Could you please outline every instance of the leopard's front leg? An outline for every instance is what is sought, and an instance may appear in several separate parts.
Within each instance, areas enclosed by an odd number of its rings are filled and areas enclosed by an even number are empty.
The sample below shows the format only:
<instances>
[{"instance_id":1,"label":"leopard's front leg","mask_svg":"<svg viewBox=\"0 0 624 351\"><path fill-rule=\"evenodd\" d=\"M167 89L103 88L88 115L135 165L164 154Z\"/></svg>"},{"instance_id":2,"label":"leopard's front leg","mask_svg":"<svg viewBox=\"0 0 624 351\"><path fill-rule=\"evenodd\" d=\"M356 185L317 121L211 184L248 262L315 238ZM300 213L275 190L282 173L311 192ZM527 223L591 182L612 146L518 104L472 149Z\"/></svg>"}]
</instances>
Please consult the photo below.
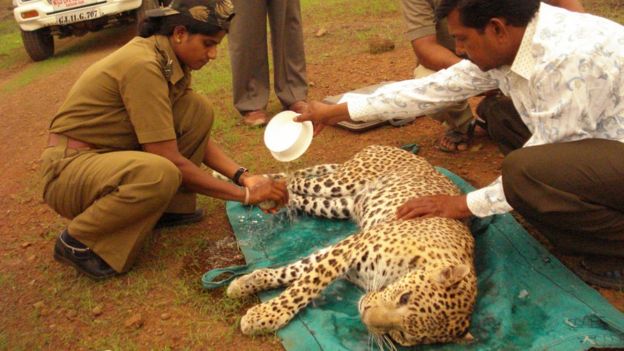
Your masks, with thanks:
<instances>
[{"instance_id":1,"label":"leopard's front leg","mask_svg":"<svg viewBox=\"0 0 624 351\"><path fill-rule=\"evenodd\" d=\"M303 275L278 296L264 303L250 308L241 320L241 329L243 333L248 335L266 333L275 331L286 325L298 312L315 298L320 295L321 291L333 281L347 272L351 265L350 259L351 255L344 245L351 240L347 239L339 244L330 251L321 255L318 264L314 265L312 270Z\"/></svg>"},{"instance_id":2,"label":"leopard's front leg","mask_svg":"<svg viewBox=\"0 0 624 351\"><path fill-rule=\"evenodd\" d=\"M317 264L319 257L333 248L330 246L319 251L313 254L308 257L293 263L286 266L272 269L268 268L258 269L233 281L228 287L226 293L229 297L236 298L240 298L252 295L260 291L267 290L289 285L298 279L303 274L310 271L313 265Z\"/></svg>"}]
</instances>

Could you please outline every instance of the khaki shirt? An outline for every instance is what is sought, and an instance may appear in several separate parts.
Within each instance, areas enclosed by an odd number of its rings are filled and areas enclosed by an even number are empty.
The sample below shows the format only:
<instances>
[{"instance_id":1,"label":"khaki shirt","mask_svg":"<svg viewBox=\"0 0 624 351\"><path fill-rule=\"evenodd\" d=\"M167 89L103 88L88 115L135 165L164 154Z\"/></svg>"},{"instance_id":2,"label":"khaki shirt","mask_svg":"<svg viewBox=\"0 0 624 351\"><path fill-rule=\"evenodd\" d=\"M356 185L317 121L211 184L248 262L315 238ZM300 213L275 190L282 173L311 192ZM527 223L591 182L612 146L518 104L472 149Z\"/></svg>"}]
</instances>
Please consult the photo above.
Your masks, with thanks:
<instances>
[{"instance_id":1,"label":"khaki shirt","mask_svg":"<svg viewBox=\"0 0 624 351\"><path fill-rule=\"evenodd\" d=\"M448 32L446 19L439 23L435 23L435 10L439 5L442 0L401 0L401 6L406 25L406 37L410 42L416 39L430 35L436 35L437 41L442 45L450 50L454 51L454 41Z\"/></svg>"},{"instance_id":2,"label":"khaki shirt","mask_svg":"<svg viewBox=\"0 0 624 351\"><path fill-rule=\"evenodd\" d=\"M67 98L51 122L49 132L65 135L91 144L100 149L127 150L139 150L142 144L176 139L172 111L172 106L190 87L191 78L189 69L181 65L171 47L167 37L157 35L147 38L136 37L121 48L94 64L85 71L70 90Z\"/></svg>"}]
</instances>

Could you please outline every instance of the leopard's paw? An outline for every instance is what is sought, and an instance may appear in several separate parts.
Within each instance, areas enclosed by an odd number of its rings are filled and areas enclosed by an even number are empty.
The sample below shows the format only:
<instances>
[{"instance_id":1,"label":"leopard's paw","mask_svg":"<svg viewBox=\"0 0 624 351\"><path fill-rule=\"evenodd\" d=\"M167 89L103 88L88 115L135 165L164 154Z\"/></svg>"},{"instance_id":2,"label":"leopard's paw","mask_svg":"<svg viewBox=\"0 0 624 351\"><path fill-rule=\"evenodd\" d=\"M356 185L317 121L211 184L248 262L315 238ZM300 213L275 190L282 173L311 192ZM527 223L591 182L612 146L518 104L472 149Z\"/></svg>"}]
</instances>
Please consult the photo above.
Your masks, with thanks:
<instances>
[{"instance_id":1,"label":"leopard's paw","mask_svg":"<svg viewBox=\"0 0 624 351\"><path fill-rule=\"evenodd\" d=\"M260 278L262 277L264 269L260 269L246 275L242 276L231 282L226 291L227 296L231 298L241 298L249 296L259 291L262 291L262 281Z\"/></svg>"},{"instance_id":2,"label":"leopard's paw","mask_svg":"<svg viewBox=\"0 0 624 351\"><path fill-rule=\"evenodd\" d=\"M292 317L292 313L282 310L269 302L251 307L241 319L241 330L244 335L252 335L263 334L273 332L279 329L288 323Z\"/></svg>"}]
</instances>

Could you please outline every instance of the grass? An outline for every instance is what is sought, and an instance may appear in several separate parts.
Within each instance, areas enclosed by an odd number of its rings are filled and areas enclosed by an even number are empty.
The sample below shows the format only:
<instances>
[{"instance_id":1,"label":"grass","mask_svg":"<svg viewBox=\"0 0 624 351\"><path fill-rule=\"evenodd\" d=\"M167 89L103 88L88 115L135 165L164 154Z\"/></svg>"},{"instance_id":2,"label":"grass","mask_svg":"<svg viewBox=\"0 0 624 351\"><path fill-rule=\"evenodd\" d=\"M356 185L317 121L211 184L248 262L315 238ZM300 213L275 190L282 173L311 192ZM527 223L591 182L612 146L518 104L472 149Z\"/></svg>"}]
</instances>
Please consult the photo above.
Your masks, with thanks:
<instances>
[{"instance_id":1,"label":"grass","mask_svg":"<svg viewBox=\"0 0 624 351\"><path fill-rule=\"evenodd\" d=\"M17 62L24 61L26 54L22 46L21 36L17 25L12 17L4 20L0 21L0 71L14 66Z\"/></svg>"},{"instance_id":2,"label":"grass","mask_svg":"<svg viewBox=\"0 0 624 351\"><path fill-rule=\"evenodd\" d=\"M72 61L101 41L103 37L120 34L125 28L116 28L108 31L95 33L73 45L57 53L52 57L48 59L29 66L16 75L6 84L2 88L0 92L9 93L26 86L36 80L49 75L58 70Z\"/></svg>"},{"instance_id":3,"label":"grass","mask_svg":"<svg viewBox=\"0 0 624 351\"><path fill-rule=\"evenodd\" d=\"M389 0L360 1L356 2L351 0L329 0L325 1L311 0L300 0L302 13L306 14L310 14L309 16L312 21L325 19L327 21L335 20L340 18L344 15L359 17L364 16L377 16L394 15L398 9L398 1Z\"/></svg>"},{"instance_id":4,"label":"grass","mask_svg":"<svg viewBox=\"0 0 624 351\"><path fill-rule=\"evenodd\" d=\"M624 23L624 3L620 0L585 0L582 2L587 12L608 18L623 25Z\"/></svg>"},{"instance_id":5,"label":"grass","mask_svg":"<svg viewBox=\"0 0 624 351\"><path fill-rule=\"evenodd\" d=\"M9 350L8 341L9 343L8 338L5 333L0 331L0 351L2 351Z\"/></svg>"}]
</instances>

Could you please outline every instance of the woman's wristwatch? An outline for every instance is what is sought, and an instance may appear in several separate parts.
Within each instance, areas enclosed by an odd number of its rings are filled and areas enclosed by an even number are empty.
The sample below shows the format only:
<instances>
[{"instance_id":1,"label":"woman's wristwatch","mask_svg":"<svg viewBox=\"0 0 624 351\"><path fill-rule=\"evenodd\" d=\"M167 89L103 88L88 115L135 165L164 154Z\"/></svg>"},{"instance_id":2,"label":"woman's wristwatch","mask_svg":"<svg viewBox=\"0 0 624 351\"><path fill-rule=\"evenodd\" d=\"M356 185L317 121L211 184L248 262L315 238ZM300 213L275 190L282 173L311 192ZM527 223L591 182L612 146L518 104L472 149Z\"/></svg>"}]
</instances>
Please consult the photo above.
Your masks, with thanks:
<instances>
[{"instance_id":1,"label":"woman's wristwatch","mask_svg":"<svg viewBox=\"0 0 624 351\"><path fill-rule=\"evenodd\" d=\"M245 167L240 167L235 173L232 178L232 181L236 184L240 186L244 186L240 183L240 179L243 174L248 172L248 169L244 168Z\"/></svg>"}]
</instances>

